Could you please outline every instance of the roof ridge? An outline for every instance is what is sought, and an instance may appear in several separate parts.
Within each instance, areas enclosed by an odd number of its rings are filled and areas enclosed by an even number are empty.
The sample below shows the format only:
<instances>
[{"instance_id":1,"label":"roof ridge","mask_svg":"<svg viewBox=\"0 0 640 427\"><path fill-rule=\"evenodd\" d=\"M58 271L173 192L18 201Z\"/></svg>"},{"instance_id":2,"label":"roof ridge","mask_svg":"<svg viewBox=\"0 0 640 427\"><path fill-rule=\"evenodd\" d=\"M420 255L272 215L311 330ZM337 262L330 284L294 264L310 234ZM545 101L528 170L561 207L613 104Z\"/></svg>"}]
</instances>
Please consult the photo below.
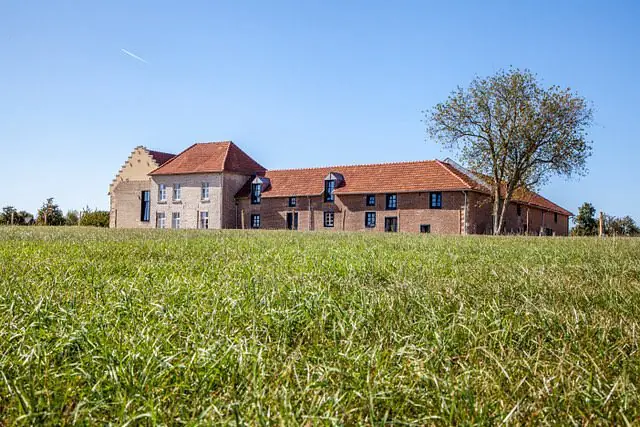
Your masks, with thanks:
<instances>
[{"instance_id":1,"label":"roof ridge","mask_svg":"<svg viewBox=\"0 0 640 427\"><path fill-rule=\"evenodd\" d=\"M438 161L436 160L421 160L417 161L404 161L392 162L370 163L359 164L343 165L336 165L313 167L292 168L284 169L268 169L267 172L275 172L298 171L308 170L331 169L336 169L336 172L340 172L336 168L352 167L371 166L401 165L404 164L408 164L431 163Z\"/></svg>"},{"instance_id":2,"label":"roof ridge","mask_svg":"<svg viewBox=\"0 0 640 427\"><path fill-rule=\"evenodd\" d=\"M227 163L229 155L230 150L233 143L232 141L227 141L225 142L227 146L226 149L224 156L223 164L223 168L222 166L223 171L227 169Z\"/></svg>"},{"instance_id":3,"label":"roof ridge","mask_svg":"<svg viewBox=\"0 0 640 427\"><path fill-rule=\"evenodd\" d=\"M461 182L462 182L464 186L469 187L467 188L472 189L472 187L469 183L465 182L462 178L447 167L442 161L438 160L436 160L437 165L438 164Z\"/></svg>"}]
</instances>

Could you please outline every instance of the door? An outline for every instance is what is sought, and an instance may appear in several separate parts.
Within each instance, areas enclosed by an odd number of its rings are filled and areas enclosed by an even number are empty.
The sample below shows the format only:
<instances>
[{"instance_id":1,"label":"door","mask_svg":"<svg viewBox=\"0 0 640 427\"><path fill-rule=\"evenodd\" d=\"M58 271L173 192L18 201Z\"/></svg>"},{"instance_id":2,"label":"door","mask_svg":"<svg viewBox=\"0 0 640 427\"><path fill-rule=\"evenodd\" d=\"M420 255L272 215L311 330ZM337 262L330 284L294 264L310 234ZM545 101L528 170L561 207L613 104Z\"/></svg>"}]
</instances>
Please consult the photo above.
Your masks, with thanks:
<instances>
[{"instance_id":1,"label":"door","mask_svg":"<svg viewBox=\"0 0 640 427\"><path fill-rule=\"evenodd\" d=\"M385 232L397 232L398 224L398 222L397 217L385 217L385 229L384 227Z\"/></svg>"},{"instance_id":2,"label":"door","mask_svg":"<svg viewBox=\"0 0 640 427\"><path fill-rule=\"evenodd\" d=\"M288 230L297 230L298 228L298 212L289 212L287 213L286 222L286 226Z\"/></svg>"}]
</instances>

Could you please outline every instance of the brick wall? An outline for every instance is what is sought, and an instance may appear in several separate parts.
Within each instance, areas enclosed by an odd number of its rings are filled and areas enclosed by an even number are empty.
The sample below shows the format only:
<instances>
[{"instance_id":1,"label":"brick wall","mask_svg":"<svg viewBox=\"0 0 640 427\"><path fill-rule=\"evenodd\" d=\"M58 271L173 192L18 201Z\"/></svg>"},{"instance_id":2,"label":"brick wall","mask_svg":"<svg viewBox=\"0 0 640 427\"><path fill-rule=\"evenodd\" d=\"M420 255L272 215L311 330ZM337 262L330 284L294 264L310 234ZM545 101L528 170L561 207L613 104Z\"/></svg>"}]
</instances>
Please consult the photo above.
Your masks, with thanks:
<instances>
[{"instance_id":1,"label":"brick wall","mask_svg":"<svg viewBox=\"0 0 640 427\"><path fill-rule=\"evenodd\" d=\"M187 229L193 229L198 228L198 212L203 211L209 212L209 229L218 229L222 228L222 216L223 196L222 187L223 179L221 173L215 174L194 174L153 176L151 182L151 217L152 227L155 227L156 212L165 212L166 218L166 227L171 228L172 213L180 212L180 228ZM201 186L203 182L209 182L209 201L201 201ZM159 184L166 184L166 202L159 202L158 197ZM176 183L181 184L181 201L173 201L173 188Z\"/></svg>"},{"instance_id":2,"label":"brick wall","mask_svg":"<svg viewBox=\"0 0 640 427\"><path fill-rule=\"evenodd\" d=\"M153 216L150 222L141 221L141 195L142 191L149 190L151 186L151 182L148 180L144 181L125 181L116 183L112 189L110 197L110 228L154 228Z\"/></svg>"},{"instance_id":3,"label":"brick wall","mask_svg":"<svg viewBox=\"0 0 640 427\"><path fill-rule=\"evenodd\" d=\"M251 214L261 214L261 229L286 229L287 212L298 212L298 230L353 231L384 231L385 217L398 217L398 231L419 233L421 224L430 224L432 233L441 234L460 234L462 229L464 198L463 192L442 192L442 209L429 209L429 192L421 193L397 193L397 210L385 210L386 194L376 194L376 206L366 206L366 195L336 195L335 203L324 203L322 196L306 197L297 197L297 206L293 208L288 207L288 197L276 198L263 197L260 205L252 205L249 199L245 198L238 200L239 217L243 215L245 228L250 228ZM372 228L365 228L365 212L376 212L376 227ZM334 215L334 227L324 227L324 211L332 211Z\"/></svg>"},{"instance_id":4,"label":"brick wall","mask_svg":"<svg viewBox=\"0 0 640 427\"><path fill-rule=\"evenodd\" d=\"M122 166L109 188L110 200L110 228L148 228L154 226L153 221L145 222L140 220L141 212L141 192L150 189L151 185L150 179L148 173L157 167L158 165L143 147L136 147Z\"/></svg>"},{"instance_id":5,"label":"brick wall","mask_svg":"<svg viewBox=\"0 0 640 427\"><path fill-rule=\"evenodd\" d=\"M236 211L239 209L236 205L235 195L252 176L224 173L223 180L223 185L222 228L231 229L240 228L239 216Z\"/></svg>"}]
</instances>

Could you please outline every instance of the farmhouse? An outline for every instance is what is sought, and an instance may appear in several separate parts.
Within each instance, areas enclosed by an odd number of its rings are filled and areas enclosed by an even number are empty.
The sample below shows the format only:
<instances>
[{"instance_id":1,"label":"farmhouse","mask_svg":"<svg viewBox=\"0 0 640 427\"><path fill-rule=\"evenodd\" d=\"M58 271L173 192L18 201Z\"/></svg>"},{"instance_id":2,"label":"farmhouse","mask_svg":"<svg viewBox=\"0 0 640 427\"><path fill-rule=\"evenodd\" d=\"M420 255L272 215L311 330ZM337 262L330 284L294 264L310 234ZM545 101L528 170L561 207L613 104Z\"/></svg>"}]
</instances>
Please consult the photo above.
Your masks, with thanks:
<instances>
[{"instance_id":1,"label":"farmhouse","mask_svg":"<svg viewBox=\"0 0 640 427\"><path fill-rule=\"evenodd\" d=\"M492 219L490 191L483 180L450 159L282 170L267 170L232 142L196 143L177 155L149 150L138 146L131 154L110 186L111 224L112 228L273 229L345 231L373 231L451 234L484 234L490 232ZM522 191L507 208L505 230L510 233L537 235L568 235L568 220L572 213L535 193Z\"/></svg>"}]
</instances>

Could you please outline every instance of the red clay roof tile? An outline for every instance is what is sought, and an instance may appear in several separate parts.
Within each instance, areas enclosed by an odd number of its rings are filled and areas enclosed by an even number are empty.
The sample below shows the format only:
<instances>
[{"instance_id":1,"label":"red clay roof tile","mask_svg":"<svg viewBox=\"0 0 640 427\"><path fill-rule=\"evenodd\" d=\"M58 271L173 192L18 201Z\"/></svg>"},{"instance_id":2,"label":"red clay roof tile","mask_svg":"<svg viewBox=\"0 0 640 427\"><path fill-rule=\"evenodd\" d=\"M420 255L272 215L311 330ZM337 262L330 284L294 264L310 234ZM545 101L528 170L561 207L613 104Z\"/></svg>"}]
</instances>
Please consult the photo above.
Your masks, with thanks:
<instances>
[{"instance_id":1,"label":"red clay roof tile","mask_svg":"<svg viewBox=\"0 0 640 427\"><path fill-rule=\"evenodd\" d=\"M259 164L240 149L232 141L225 141L223 142L196 143L168 161L164 164L150 173L150 175L164 175L187 174L203 173L236 172L246 174L263 173L266 169Z\"/></svg>"}]
</instances>

